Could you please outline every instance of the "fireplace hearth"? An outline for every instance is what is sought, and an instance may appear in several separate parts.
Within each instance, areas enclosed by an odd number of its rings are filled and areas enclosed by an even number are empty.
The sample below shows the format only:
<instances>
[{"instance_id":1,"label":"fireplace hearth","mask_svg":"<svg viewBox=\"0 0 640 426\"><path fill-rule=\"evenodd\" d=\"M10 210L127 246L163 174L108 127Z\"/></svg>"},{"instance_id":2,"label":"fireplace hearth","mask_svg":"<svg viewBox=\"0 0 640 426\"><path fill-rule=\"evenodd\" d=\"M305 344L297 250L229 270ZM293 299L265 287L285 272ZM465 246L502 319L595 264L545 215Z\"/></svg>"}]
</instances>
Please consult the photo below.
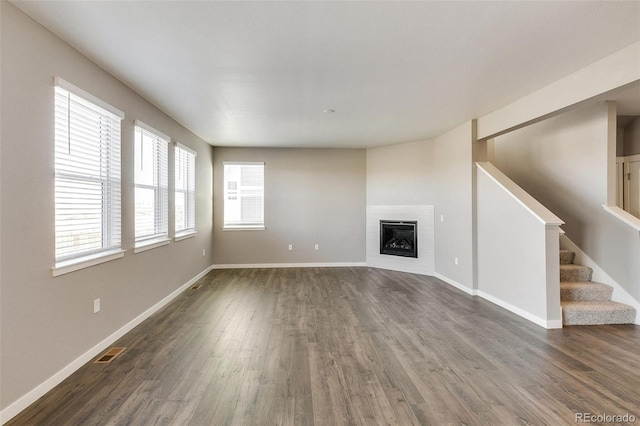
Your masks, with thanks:
<instances>
[{"instance_id":1,"label":"fireplace hearth","mask_svg":"<svg viewBox=\"0 0 640 426\"><path fill-rule=\"evenodd\" d=\"M380 254L418 258L417 243L417 221L398 221L380 220Z\"/></svg>"}]
</instances>

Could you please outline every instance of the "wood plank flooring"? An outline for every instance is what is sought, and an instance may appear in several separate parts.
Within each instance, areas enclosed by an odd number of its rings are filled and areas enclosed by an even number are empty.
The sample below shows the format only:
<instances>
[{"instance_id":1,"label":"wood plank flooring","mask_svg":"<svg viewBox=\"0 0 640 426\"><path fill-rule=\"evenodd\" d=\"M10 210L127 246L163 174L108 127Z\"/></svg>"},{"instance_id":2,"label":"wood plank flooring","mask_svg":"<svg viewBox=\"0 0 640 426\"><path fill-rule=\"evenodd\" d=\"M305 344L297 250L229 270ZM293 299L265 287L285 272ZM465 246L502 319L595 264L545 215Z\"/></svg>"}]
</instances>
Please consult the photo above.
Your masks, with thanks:
<instances>
[{"instance_id":1,"label":"wood plank flooring","mask_svg":"<svg viewBox=\"0 0 640 426\"><path fill-rule=\"evenodd\" d=\"M128 348L110 364L87 364L15 418L8 425L499 425L551 425L574 424L576 413L622 415L629 413L640 423L640 327L632 325L567 327L561 330L545 330L486 301L466 295L434 278L369 268L298 268L286 269L215 270L202 279L199 290L189 290L113 345Z\"/></svg>"}]
</instances>

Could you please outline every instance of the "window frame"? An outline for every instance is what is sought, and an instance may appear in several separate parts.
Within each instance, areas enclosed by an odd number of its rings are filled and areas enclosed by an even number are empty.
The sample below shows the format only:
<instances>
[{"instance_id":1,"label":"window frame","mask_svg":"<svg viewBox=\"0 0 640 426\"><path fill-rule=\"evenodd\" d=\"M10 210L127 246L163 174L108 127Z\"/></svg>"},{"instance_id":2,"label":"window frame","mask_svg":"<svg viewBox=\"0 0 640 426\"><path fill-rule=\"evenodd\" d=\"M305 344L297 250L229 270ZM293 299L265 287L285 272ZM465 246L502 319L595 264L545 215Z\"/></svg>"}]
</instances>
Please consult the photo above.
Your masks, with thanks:
<instances>
[{"instance_id":1,"label":"window frame","mask_svg":"<svg viewBox=\"0 0 640 426\"><path fill-rule=\"evenodd\" d=\"M262 231L266 230L265 221L265 169L266 171L265 162L253 162L231 161L225 161L223 164L223 225L223 231ZM262 203L261 207L262 221L258 222L247 222L227 220L227 204L229 193L227 170L227 166L261 166L262 170L262 183L260 196ZM239 184L234 195L241 198L242 185Z\"/></svg>"},{"instance_id":2,"label":"window frame","mask_svg":"<svg viewBox=\"0 0 640 426\"><path fill-rule=\"evenodd\" d=\"M134 220L134 253L144 251L165 245L169 243L168 215L169 207L169 180L168 147L170 143L170 137L139 120L135 120L134 125L134 210L136 218ZM138 188L152 190L154 194L153 222L154 232L150 234L138 235L139 230L137 220L138 209L135 197ZM154 157L152 163L154 167L153 176L153 184L139 182L138 170L141 169L145 150L152 149ZM139 151L143 157L139 159L136 154ZM145 145L145 137L149 138L150 142Z\"/></svg>"},{"instance_id":3,"label":"window frame","mask_svg":"<svg viewBox=\"0 0 640 426\"><path fill-rule=\"evenodd\" d=\"M116 108L59 77L54 77L54 94L54 265L52 275L57 276L122 257L125 252L122 248L121 197L121 130L124 113ZM81 224L86 218L73 217L88 214L72 212L91 198L90 192L97 190L100 195L95 205L99 205L99 230L100 247L71 249L82 244L65 244L63 234L79 235L81 239L95 233L95 227L83 233ZM98 161L93 164L89 151L97 149L101 154ZM76 203L68 201L74 194L81 194L84 190L84 198L79 197ZM78 147L75 154L70 153L73 145Z\"/></svg>"},{"instance_id":4,"label":"window frame","mask_svg":"<svg viewBox=\"0 0 640 426\"><path fill-rule=\"evenodd\" d=\"M179 241L196 235L196 164L197 152L186 146L178 142L174 142L174 241ZM184 227L178 227L177 203L178 194L184 194ZM182 178L183 185L177 185L180 177ZM189 167L191 163L193 167Z\"/></svg>"}]
</instances>

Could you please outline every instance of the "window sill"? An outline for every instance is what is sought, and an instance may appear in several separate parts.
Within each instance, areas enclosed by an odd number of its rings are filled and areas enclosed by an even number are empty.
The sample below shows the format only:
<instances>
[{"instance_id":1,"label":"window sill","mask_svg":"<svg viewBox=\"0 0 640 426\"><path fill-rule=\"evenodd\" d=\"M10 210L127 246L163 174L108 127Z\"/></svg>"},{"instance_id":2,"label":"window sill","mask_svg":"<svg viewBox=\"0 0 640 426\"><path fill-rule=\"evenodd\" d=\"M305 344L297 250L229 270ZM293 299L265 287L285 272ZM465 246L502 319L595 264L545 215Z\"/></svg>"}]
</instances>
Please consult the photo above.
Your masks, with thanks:
<instances>
[{"instance_id":1,"label":"window sill","mask_svg":"<svg viewBox=\"0 0 640 426\"><path fill-rule=\"evenodd\" d=\"M243 226L238 225L234 226L224 226L222 230L225 231L263 231L267 228L263 225L251 225Z\"/></svg>"},{"instance_id":2,"label":"window sill","mask_svg":"<svg viewBox=\"0 0 640 426\"><path fill-rule=\"evenodd\" d=\"M170 243L170 239L166 238L162 238L164 239L159 239L151 240L147 242L145 242L135 247L134 248L134 253L138 253L153 249L159 247L167 245Z\"/></svg>"},{"instance_id":3,"label":"window sill","mask_svg":"<svg viewBox=\"0 0 640 426\"><path fill-rule=\"evenodd\" d=\"M75 259L65 261L57 263L52 269L52 276L55 277L89 267L124 257L125 250L117 249L110 251Z\"/></svg>"},{"instance_id":4,"label":"window sill","mask_svg":"<svg viewBox=\"0 0 640 426\"><path fill-rule=\"evenodd\" d=\"M196 236L197 232L195 231L189 231L189 232L178 234L174 236L174 241L177 242L186 239L191 238Z\"/></svg>"}]
</instances>

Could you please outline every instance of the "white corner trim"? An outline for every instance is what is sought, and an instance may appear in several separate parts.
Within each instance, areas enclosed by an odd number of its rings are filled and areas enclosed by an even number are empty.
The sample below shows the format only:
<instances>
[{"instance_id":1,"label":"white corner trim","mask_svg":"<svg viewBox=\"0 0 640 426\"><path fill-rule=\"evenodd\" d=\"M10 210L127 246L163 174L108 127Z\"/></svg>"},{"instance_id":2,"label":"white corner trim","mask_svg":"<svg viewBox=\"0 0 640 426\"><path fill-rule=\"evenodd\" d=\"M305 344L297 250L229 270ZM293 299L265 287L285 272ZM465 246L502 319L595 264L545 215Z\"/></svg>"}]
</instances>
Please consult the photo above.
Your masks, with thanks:
<instances>
[{"instance_id":1,"label":"white corner trim","mask_svg":"<svg viewBox=\"0 0 640 426\"><path fill-rule=\"evenodd\" d=\"M470 295L475 296L478 294L478 290L470 288L462 284L458 283L458 282L438 273L434 273L434 276L444 282Z\"/></svg>"},{"instance_id":2,"label":"white corner trim","mask_svg":"<svg viewBox=\"0 0 640 426\"><path fill-rule=\"evenodd\" d=\"M272 263L250 264L219 264L213 265L213 269L246 269L269 268L311 268L348 267L365 267L367 266L366 262L335 262L333 263Z\"/></svg>"},{"instance_id":3,"label":"white corner trim","mask_svg":"<svg viewBox=\"0 0 640 426\"><path fill-rule=\"evenodd\" d=\"M101 353L105 349L145 320L162 308L205 275L213 269L213 265L207 268L139 315L96 345L57 372L48 379L8 406L4 410L0 411L0 424L4 424L21 412L38 399L64 380L81 367Z\"/></svg>"},{"instance_id":4,"label":"white corner trim","mask_svg":"<svg viewBox=\"0 0 640 426\"><path fill-rule=\"evenodd\" d=\"M557 329L562 328L562 319L556 320L546 320L538 317L526 311L500 299L482 291L478 290L477 292L478 296L505 309L530 321L546 329Z\"/></svg>"}]
</instances>

